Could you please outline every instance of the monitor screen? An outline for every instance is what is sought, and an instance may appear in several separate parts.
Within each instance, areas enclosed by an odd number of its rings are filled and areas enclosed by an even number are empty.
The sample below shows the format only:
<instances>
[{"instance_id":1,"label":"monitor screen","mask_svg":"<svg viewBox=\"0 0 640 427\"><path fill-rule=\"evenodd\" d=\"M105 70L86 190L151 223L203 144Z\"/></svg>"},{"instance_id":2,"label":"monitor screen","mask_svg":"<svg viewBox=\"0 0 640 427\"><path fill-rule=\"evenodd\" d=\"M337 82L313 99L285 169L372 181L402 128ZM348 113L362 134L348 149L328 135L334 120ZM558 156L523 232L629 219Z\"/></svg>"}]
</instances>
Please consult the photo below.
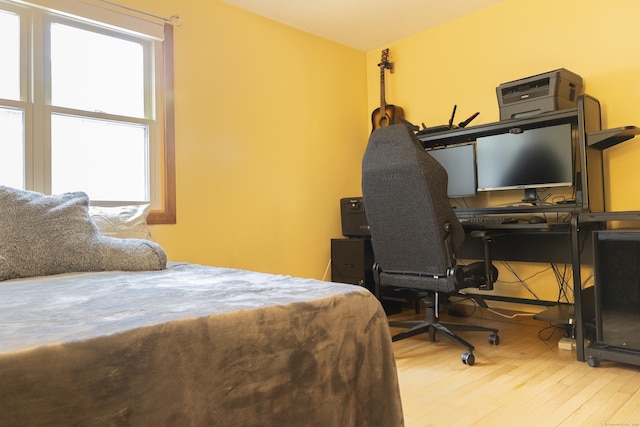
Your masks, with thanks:
<instances>
[{"instance_id":1,"label":"monitor screen","mask_svg":"<svg viewBox=\"0 0 640 427\"><path fill-rule=\"evenodd\" d=\"M477 186L476 178L475 152L473 143L463 145L451 146L427 151L430 155L444 167L448 175L448 184L447 191L450 198L464 197L475 195Z\"/></svg>"},{"instance_id":2,"label":"monitor screen","mask_svg":"<svg viewBox=\"0 0 640 427\"><path fill-rule=\"evenodd\" d=\"M573 181L573 152L572 147L571 124L566 124L526 130L520 133L516 132L477 138L476 144L478 191L496 190L544 188L563 186L571 186Z\"/></svg>"}]
</instances>

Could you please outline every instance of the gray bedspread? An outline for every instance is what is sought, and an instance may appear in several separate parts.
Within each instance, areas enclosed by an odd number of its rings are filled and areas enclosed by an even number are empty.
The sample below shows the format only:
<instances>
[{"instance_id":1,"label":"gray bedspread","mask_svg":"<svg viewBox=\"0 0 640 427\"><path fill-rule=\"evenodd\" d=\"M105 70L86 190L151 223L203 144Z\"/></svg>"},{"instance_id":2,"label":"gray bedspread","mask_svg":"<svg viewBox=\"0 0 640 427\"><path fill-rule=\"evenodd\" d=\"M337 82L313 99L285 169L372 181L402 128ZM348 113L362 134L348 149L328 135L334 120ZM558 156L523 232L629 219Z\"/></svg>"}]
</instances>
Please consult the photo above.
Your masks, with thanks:
<instances>
[{"instance_id":1,"label":"gray bedspread","mask_svg":"<svg viewBox=\"0 0 640 427\"><path fill-rule=\"evenodd\" d=\"M367 291L356 286L190 264L176 264L164 271L83 273L0 282L0 426L70 425L97 426L402 426L403 420L394 359L386 316L377 300Z\"/></svg>"}]
</instances>

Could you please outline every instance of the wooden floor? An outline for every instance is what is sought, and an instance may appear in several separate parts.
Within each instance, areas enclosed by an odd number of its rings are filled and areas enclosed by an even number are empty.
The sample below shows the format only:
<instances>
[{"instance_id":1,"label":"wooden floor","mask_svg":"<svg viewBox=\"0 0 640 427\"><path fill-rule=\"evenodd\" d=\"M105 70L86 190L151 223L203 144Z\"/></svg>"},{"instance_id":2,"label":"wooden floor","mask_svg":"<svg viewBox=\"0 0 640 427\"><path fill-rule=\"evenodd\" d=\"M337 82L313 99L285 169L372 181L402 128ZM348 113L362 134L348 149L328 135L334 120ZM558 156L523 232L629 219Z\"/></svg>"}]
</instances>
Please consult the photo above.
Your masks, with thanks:
<instances>
[{"instance_id":1,"label":"wooden floor","mask_svg":"<svg viewBox=\"0 0 640 427\"><path fill-rule=\"evenodd\" d=\"M503 320L491 313L478 309L472 318L450 318L446 320L494 327L500 330L500 345L490 345L487 332L460 332L462 336L474 345L475 364L469 367L460 361L465 348L441 336L435 343L429 342L425 333L393 343L401 391L406 427L447 426L536 426L640 426L640 367L604 361L596 369L576 360L575 351L558 349L560 330L551 336L553 329L546 329L550 324L526 318L518 320ZM390 316L389 320L421 319L422 315L406 311L400 314ZM392 335L403 329L391 328Z\"/></svg>"}]
</instances>

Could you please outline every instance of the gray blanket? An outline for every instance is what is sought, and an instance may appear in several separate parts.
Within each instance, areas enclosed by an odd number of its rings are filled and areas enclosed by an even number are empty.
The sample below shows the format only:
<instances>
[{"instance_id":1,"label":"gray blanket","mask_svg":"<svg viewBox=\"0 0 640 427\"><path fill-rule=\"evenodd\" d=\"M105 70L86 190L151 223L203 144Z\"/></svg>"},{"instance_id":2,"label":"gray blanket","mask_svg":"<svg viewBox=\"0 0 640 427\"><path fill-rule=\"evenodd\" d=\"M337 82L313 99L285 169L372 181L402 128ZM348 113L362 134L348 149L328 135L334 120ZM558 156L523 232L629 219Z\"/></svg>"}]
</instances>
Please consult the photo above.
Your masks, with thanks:
<instances>
[{"instance_id":1,"label":"gray blanket","mask_svg":"<svg viewBox=\"0 0 640 427\"><path fill-rule=\"evenodd\" d=\"M367 291L355 286L198 265L179 264L162 271L82 273L0 282L0 426L72 425L101 426L400 426L403 421L396 371L386 317L378 301Z\"/></svg>"}]
</instances>

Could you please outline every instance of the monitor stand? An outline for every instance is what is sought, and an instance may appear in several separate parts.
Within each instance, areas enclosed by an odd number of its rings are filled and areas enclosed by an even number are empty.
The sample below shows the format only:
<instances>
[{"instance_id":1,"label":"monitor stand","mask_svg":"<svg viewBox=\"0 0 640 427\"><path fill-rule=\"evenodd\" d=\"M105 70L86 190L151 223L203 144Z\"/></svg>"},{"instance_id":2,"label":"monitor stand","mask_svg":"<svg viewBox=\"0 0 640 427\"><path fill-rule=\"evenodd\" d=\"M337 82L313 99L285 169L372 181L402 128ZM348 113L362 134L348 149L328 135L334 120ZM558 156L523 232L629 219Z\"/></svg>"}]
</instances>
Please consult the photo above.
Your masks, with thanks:
<instances>
[{"instance_id":1,"label":"monitor stand","mask_svg":"<svg viewBox=\"0 0 640 427\"><path fill-rule=\"evenodd\" d=\"M534 188L527 188L529 189L524 189L524 198L521 200L524 202L529 202L534 203L538 201L539 199L538 200L537 190Z\"/></svg>"}]
</instances>

